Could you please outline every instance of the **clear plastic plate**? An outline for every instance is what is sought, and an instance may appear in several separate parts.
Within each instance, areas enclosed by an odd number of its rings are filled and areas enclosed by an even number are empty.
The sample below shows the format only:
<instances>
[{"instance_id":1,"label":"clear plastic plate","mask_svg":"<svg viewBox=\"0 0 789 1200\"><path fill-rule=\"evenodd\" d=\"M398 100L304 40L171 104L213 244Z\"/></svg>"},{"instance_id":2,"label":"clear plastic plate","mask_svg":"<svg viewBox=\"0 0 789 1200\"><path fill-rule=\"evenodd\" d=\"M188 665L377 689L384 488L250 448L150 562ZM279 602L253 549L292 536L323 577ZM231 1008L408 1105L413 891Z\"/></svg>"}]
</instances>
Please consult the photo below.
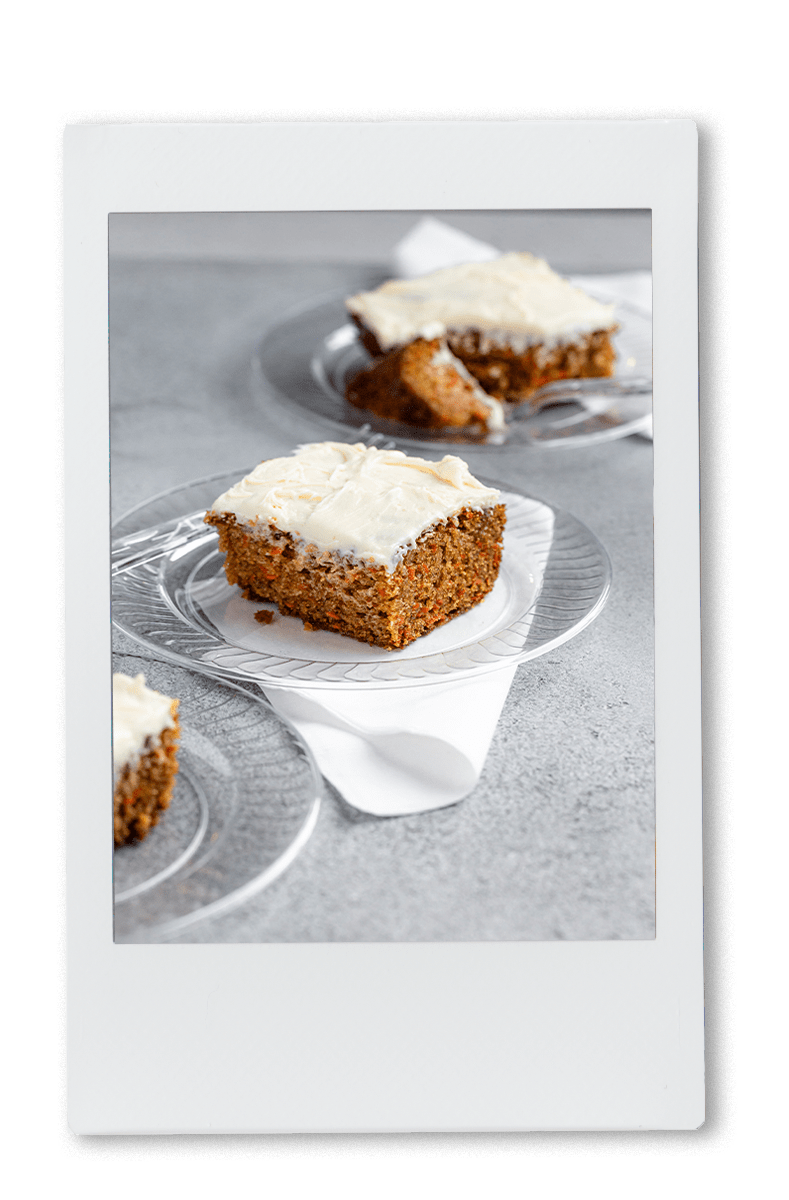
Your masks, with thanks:
<instances>
[{"instance_id":1,"label":"clear plastic plate","mask_svg":"<svg viewBox=\"0 0 789 1200\"><path fill-rule=\"evenodd\" d=\"M247 472L241 470L190 483L154 498L127 514L114 528L112 602L113 620L127 635L171 661L217 676L283 687L352 688L408 687L464 678L533 659L576 635L600 613L610 589L610 563L603 547L586 526L569 514L497 484L508 510L501 569L495 588L482 603L399 651L388 651L328 632L306 631L300 621L274 613L272 624L262 625L253 617L262 604L243 600L238 589L227 585L215 530L203 524L203 514L216 498Z\"/></svg>"},{"instance_id":2,"label":"clear plastic plate","mask_svg":"<svg viewBox=\"0 0 789 1200\"><path fill-rule=\"evenodd\" d=\"M420 448L466 445L498 447L515 443L527 446L582 446L648 431L651 426L652 325L650 316L625 303L617 308L619 329L613 339L617 357L616 375L611 379L581 381L575 397L543 406L535 412L527 405L505 405L505 431L488 433L473 427L428 430L388 420L348 404L344 395L346 380L371 361L345 308L343 295L334 295L295 309L265 335L253 360L253 374L261 404L273 393L283 403L303 410L339 440L363 439L374 433L403 446ZM549 398L551 387L538 394Z\"/></svg>"},{"instance_id":3,"label":"clear plastic plate","mask_svg":"<svg viewBox=\"0 0 789 1200\"><path fill-rule=\"evenodd\" d=\"M133 676L142 670L150 687L179 699L180 742L178 754L179 769L170 806L143 841L118 848L114 851L115 941L121 942L161 941L209 917L232 910L266 888L289 866L313 833L323 792L320 774L308 748L294 728L274 712L264 697L235 685L186 670L173 664L117 655L114 669Z\"/></svg>"}]
</instances>

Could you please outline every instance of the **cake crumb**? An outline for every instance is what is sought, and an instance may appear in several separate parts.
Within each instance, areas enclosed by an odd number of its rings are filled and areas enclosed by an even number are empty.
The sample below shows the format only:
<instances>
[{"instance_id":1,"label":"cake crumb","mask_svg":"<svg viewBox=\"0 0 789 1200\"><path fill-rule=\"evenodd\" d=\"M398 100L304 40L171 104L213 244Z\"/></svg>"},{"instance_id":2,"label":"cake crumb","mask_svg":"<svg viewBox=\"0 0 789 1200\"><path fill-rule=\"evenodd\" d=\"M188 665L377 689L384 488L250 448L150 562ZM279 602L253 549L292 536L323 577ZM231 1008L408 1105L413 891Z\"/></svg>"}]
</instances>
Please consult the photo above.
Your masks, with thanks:
<instances>
[{"instance_id":1,"label":"cake crumb","mask_svg":"<svg viewBox=\"0 0 789 1200\"><path fill-rule=\"evenodd\" d=\"M274 612L268 609L260 609L254 613L254 619L260 623L265 625L272 624L274 617Z\"/></svg>"}]
</instances>

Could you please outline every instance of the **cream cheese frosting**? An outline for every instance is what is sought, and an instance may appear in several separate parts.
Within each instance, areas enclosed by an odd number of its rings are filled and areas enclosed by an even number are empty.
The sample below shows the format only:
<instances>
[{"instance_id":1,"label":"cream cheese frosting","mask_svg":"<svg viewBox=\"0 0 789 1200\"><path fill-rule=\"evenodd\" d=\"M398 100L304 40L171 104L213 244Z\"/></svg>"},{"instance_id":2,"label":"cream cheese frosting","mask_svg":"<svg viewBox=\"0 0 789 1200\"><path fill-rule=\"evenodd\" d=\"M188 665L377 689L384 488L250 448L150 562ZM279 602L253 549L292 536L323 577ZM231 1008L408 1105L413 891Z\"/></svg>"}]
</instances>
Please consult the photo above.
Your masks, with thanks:
<instances>
[{"instance_id":1,"label":"cream cheese frosting","mask_svg":"<svg viewBox=\"0 0 789 1200\"><path fill-rule=\"evenodd\" d=\"M127 763L133 763L142 752L149 737L158 738L165 729L174 727L175 721L171 709L173 699L145 686L145 676L141 673L133 678L117 672L113 677L113 702L112 713L114 770L116 777Z\"/></svg>"},{"instance_id":2,"label":"cream cheese frosting","mask_svg":"<svg viewBox=\"0 0 789 1200\"><path fill-rule=\"evenodd\" d=\"M512 252L486 262L474 262L446 268L416 279L388 281L374 291L356 294L346 301L347 308L374 334L383 352L421 337L430 338L477 331L485 335L486 345L503 345L522 354L528 346L539 343L558 344L576 336L614 327L615 304L601 304L554 272L545 261L529 253Z\"/></svg>"},{"instance_id":3,"label":"cream cheese frosting","mask_svg":"<svg viewBox=\"0 0 789 1200\"><path fill-rule=\"evenodd\" d=\"M211 511L232 514L243 524L270 523L319 552L340 553L392 569L425 530L467 508L482 510L498 503L499 493L477 481L460 458L446 454L440 463L358 444L328 442L303 445L291 456L267 460L216 500Z\"/></svg>"}]
</instances>

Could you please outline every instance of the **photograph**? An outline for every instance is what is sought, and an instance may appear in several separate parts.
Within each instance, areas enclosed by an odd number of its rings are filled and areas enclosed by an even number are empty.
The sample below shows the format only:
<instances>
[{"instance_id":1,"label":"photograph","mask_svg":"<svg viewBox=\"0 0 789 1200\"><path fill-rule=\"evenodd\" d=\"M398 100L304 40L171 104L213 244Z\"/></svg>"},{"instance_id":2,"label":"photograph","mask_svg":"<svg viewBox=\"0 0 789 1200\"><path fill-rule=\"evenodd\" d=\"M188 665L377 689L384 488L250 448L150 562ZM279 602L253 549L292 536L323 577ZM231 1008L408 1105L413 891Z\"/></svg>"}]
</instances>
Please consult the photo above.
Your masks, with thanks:
<instances>
[{"instance_id":1,"label":"photograph","mask_svg":"<svg viewBox=\"0 0 789 1200\"><path fill-rule=\"evenodd\" d=\"M366 122L71 126L66 139L65 237L68 688L69 1122L89 1134L696 1129L704 1116L698 502L697 130L691 121ZM119 1085L112 1047L155 996L156 1014Z\"/></svg>"},{"instance_id":2,"label":"photograph","mask_svg":"<svg viewBox=\"0 0 789 1200\"><path fill-rule=\"evenodd\" d=\"M652 392L652 211L648 208L109 212L108 230L111 549L114 941L118 943L648 942L656 937L655 690Z\"/></svg>"}]
</instances>

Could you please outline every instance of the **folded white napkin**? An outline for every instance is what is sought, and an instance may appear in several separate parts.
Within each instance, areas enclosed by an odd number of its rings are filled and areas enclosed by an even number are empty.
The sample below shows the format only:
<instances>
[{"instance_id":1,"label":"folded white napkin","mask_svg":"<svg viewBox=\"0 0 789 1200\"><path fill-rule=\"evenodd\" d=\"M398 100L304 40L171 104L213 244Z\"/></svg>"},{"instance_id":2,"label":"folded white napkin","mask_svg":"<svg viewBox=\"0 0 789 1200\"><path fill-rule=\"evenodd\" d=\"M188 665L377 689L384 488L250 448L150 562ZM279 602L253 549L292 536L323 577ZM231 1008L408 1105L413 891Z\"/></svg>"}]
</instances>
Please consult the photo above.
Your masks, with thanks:
<instances>
[{"instance_id":1,"label":"folded white napkin","mask_svg":"<svg viewBox=\"0 0 789 1200\"><path fill-rule=\"evenodd\" d=\"M600 275L574 275L568 277L570 282L595 296L605 300L630 303L648 313L652 313L652 273L646 269Z\"/></svg>"},{"instance_id":2,"label":"folded white napkin","mask_svg":"<svg viewBox=\"0 0 789 1200\"><path fill-rule=\"evenodd\" d=\"M488 261L498 257L501 251L450 226L431 217L422 217L413 228L393 249L392 256L395 275L400 278L413 278L435 270L467 262Z\"/></svg>"},{"instance_id":3,"label":"folded white napkin","mask_svg":"<svg viewBox=\"0 0 789 1200\"><path fill-rule=\"evenodd\" d=\"M513 665L470 680L383 691L328 693L315 689L292 689L265 687L264 693L277 712L288 718L307 741L323 774L353 807L381 817L428 811L454 804L475 788L516 669Z\"/></svg>"}]
</instances>

